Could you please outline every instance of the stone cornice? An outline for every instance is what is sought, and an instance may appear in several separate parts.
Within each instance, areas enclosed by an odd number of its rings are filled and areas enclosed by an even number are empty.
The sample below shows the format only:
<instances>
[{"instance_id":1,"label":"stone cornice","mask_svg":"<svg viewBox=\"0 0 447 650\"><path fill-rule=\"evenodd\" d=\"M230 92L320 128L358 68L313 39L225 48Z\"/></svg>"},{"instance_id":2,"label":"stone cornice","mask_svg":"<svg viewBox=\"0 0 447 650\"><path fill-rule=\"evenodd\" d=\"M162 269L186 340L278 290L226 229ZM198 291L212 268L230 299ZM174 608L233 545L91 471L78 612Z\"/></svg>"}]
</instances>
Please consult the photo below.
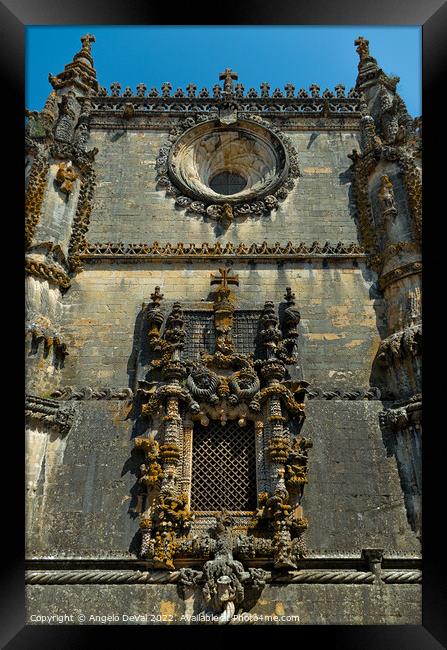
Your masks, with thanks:
<instances>
[{"instance_id":1,"label":"stone cornice","mask_svg":"<svg viewBox=\"0 0 447 650\"><path fill-rule=\"evenodd\" d=\"M170 572L166 571L114 570L93 570L87 571L70 570L60 571L26 571L25 576L26 584L48 585L107 584L178 584L181 579L181 571ZM266 578L267 583L292 584L375 584L375 575L370 571L330 570L308 570L302 569L298 571L290 571L283 575L279 575L269 572ZM418 570L395 570L391 571L381 571L380 581L389 584L420 584L422 580L422 572Z\"/></svg>"},{"instance_id":2,"label":"stone cornice","mask_svg":"<svg viewBox=\"0 0 447 650\"><path fill-rule=\"evenodd\" d=\"M57 266L43 262L37 261L27 257L25 260L25 273L31 275L38 277L53 283L59 286L63 289L69 289L71 282L69 276L61 269Z\"/></svg>"},{"instance_id":3,"label":"stone cornice","mask_svg":"<svg viewBox=\"0 0 447 650\"><path fill-rule=\"evenodd\" d=\"M110 243L87 243L80 254L80 259L84 260L145 261L155 261L166 258L179 260L192 259L259 259L263 260L276 259L292 260L299 259L344 258L348 259L365 258L365 251L360 245L353 243L346 243L339 242L334 244L314 242L310 244L301 243L293 244L292 242L282 245L277 242L270 244L265 241L261 243L243 244L221 243L185 244L181 243L160 245L157 241L150 244L140 243L136 244Z\"/></svg>"},{"instance_id":4,"label":"stone cornice","mask_svg":"<svg viewBox=\"0 0 447 650\"><path fill-rule=\"evenodd\" d=\"M324 97L243 97L241 98L232 98L231 102L235 105L238 112L258 113L264 115L269 114L314 116L319 115L326 117L357 116L361 118L359 98ZM106 114L112 115L123 110L126 105L130 104L133 108L135 116L139 114L164 113L208 113L218 111L223 104L222 97L144 97L129 95L131 96L92 96L92 118L97 114Z\"/></svg>"}]
</instances>

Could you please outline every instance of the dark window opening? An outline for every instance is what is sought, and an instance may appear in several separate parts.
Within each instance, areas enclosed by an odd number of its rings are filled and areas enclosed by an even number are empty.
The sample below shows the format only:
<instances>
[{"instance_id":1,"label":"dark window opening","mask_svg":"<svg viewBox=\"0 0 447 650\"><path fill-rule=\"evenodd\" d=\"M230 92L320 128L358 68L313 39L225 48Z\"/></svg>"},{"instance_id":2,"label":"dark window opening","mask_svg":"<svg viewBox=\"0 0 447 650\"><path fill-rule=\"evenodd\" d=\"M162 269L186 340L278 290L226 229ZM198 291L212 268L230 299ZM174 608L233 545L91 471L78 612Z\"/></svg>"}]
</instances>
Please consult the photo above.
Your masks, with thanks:
<instances>
[{"instance_id":1,"label":"dark window opening","mask_svg":"<svg viewBox=\"0 0 447 650\"><path fill-rule=\"evenodd\" d=\"M251 511L256 509L257 498L256 489L256 469L254 424L248 421L245 427L240 427L237 422L229 421L225 426L211 421L207 428L196 424L193 433L191 500L191 509L201 511L214 511L218 510L239 511Z\"/></svg>"},{"instance_id":2,"label":"dark window opening","mask_svg":"<svg viewBox=\"0 0 447 650\"><path fill-rule=\"evenodd\" d=\"M218 174L212 178L209 184L210 188L217 193L224 195L232 195L241 191L246 187L247 181L242 176L225 171Z\"/></svg>"}]
</instances>

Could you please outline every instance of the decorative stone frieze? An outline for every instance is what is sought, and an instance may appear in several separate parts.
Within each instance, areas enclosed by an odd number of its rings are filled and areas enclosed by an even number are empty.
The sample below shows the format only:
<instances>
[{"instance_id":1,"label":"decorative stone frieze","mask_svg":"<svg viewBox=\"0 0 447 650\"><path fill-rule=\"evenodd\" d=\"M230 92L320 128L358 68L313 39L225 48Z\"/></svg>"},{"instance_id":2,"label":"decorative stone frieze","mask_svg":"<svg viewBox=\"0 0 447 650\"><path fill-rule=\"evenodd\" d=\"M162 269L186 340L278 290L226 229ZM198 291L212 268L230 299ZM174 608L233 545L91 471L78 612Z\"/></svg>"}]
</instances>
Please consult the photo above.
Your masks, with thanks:
<instances>
[{"instance_id":1,"label":"decorative stone frieze","mask_svg":"<svg viewBox=\"0 0 447 650\"><path fill-rule=\"evenodd\" d=\"M332 388L334 389L326 388L313 387L307 390L307 399L342 400L380 400L381 396L381 393L379 389L375 387L365 388L350 388L346 389Z\"/></svg>"},{"instance_id":2,"label":"decorative stone frieze","mask_svg":"<svg viewBox=\"0 0 447 650\"><path fill-rule=\"evenodd\" d=\"M133 392L129 387L119 388L101 387L101 388L65 386L57 390L52 393L51 397L57 400L129 400L133 398Z\"/></svg>"},{"instance_id":3,"label":"decorative stone frieze","mask_svg":"<svg viewBox=\"0 0 447 650\"><path fill-rule=\"evenodd\" d=\"M365 257L365 251L359 244L338 242L334 243L326 242L322 244L316 241L311 244L299 243L295 244L289 241L284 246L278 242L271 244L265 241L261 243L246 244L220 243L185 244L181 242L176 244L166 244L162 245L157 242L150 244L141 243L127 244L119 242L95 243L85 242L80 253L81 260L98 259L159 259L163 257L188 258L245 258L250 257L295 259L344 258L353 259Z\"/></svg>"},{"instance_id":4,"label":"decorative stone frieze","mask_svg":"<svg viewBox=\"0 0 447 650\"><path fill-rule=\"evenodd\" d=\"M395 281L411 275L418 274L422 272L422 261L415 261L395 268L391 271L381 276L379 282L379 286L382 291L390 284ZM389 256L389 248L387 252Z\"/></svg>"}]
</instances>

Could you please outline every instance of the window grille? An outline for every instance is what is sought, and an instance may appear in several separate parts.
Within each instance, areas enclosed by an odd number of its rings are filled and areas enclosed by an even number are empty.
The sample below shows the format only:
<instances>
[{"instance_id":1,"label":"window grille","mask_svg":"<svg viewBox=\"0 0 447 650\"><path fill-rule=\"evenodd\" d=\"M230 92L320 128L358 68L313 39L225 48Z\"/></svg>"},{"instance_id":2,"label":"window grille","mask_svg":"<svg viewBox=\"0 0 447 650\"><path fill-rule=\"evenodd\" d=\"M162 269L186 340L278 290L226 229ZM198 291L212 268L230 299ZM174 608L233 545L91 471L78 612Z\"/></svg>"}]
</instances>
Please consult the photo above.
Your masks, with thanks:
<instances>
[{"instance_id":1,"label":"window grille","mask_svg":"<svg viewBox=\"0 0 447 650\"><path fill-rule=\"evenodd\" d=\"M219 194L228 195L232 195L241 191L247 186L247 180L238 174L225 171L213 177L209 184L210 188Z\"/></svg>"},{"instance_id":2,"label":"window grille","mask_svg":"<svg viewBox=\"0 0 447 650\"><path fill-rule=\"evenodd\" d=\"M218 510L237 511L246 511L255 510L257 501L256 486L255 439L253 422L247 422L246 427L240 427L236 421L230 421L224 426L211 420L207 428L198 424L194 426L193 437L192 462L191 510L199 511L214 511Z\"/></svg>"},{"instance_id":3,"label":"window grille","mask_svg":"<svg viewBox=\"0 0 447 650\"><path fill-rule=\"evenodd\" d=\"M184 310L183 315L185 323L185 330L186 334L182 354L182 359L199 360L201 352L214 353L215 347L214 314L209 311L200 311ZM234 322L232 330L232 337L239 353L247 354L255 352L257 341L257 335L259 326L260 310L237 310L234 315Z\"/></svg>"}]
</instances>

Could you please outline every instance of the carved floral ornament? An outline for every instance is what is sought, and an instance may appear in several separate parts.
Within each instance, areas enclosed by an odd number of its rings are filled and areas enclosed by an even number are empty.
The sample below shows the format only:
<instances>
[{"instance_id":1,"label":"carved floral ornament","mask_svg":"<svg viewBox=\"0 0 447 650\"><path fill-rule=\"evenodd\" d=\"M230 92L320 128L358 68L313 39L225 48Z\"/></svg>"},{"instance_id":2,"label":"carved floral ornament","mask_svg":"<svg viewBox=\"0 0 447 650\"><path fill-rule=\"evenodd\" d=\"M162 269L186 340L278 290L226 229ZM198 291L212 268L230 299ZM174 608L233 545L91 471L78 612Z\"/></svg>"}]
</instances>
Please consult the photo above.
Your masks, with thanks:
<instances>
[{"instance_id":1,"label":"carved floral ornament","mask_svg":"<svg viewBox=\"0 0 447 650\"><path fill-rule=\"evenodd\" d=\"M143 420L148 432L135 438L135 446L143 454L138 482L139 493L136 511L140 513L140 527L142 535L141 556L158 567L174 570L176 558L208 559L201 572L184 569L181 581L185 588L201 584L204 602L227 617L233 610L227 603L240 604L244 597L243 584L251 588L262 583L262 570L245 569L241 561L259 557L272 563L275 568L292 569L304 554L303 534L308 526L300 504L307 477L307 459L311 441L300 434L304 418L304 399L308 382L290 379L289 369L298 363L296 347L300 317L291 288L287 288L279 319L273 302L266 302L259 318L259 351L255 354L243 354L237 350L232 331L236 307L233 287L238 286L239 278L228 269L222 268L211 277L215 339L214 352L202 352L200 359L183 359L182 353L186 334L182 306L176 302L167 316L161 307L163 296L157 286L147 307L148 337L152 369L137 391ZM209 437L214 435L217 422L223 437L230 431L244 430L251 424L256 441L256 483L259 506L254 511L205 512L190 509L195 424L209 429Z\"/></svg>"},{"instance_id":2,"label":"carved floral ornament","mask_svg":"<svg viewBox=\"0 0 447 650\"><path fill-rule=\"evenodd\" d=\"M189 117L170 131L170 143L161 147L156 163L158 188L165 188L167 195L175 197L175 206L191 213L202 214L228 224L236 217L248 215L259 216L265 215L278 208L279 201L284 200L300 175L297 156L290 140L275 127L270 126L266 121L256 116L247 116L239 120L236 115L229 125L207 116ZM216 180L223 177L232 179L227 186L216 185Z\"/></svg>"}]
</instances>

